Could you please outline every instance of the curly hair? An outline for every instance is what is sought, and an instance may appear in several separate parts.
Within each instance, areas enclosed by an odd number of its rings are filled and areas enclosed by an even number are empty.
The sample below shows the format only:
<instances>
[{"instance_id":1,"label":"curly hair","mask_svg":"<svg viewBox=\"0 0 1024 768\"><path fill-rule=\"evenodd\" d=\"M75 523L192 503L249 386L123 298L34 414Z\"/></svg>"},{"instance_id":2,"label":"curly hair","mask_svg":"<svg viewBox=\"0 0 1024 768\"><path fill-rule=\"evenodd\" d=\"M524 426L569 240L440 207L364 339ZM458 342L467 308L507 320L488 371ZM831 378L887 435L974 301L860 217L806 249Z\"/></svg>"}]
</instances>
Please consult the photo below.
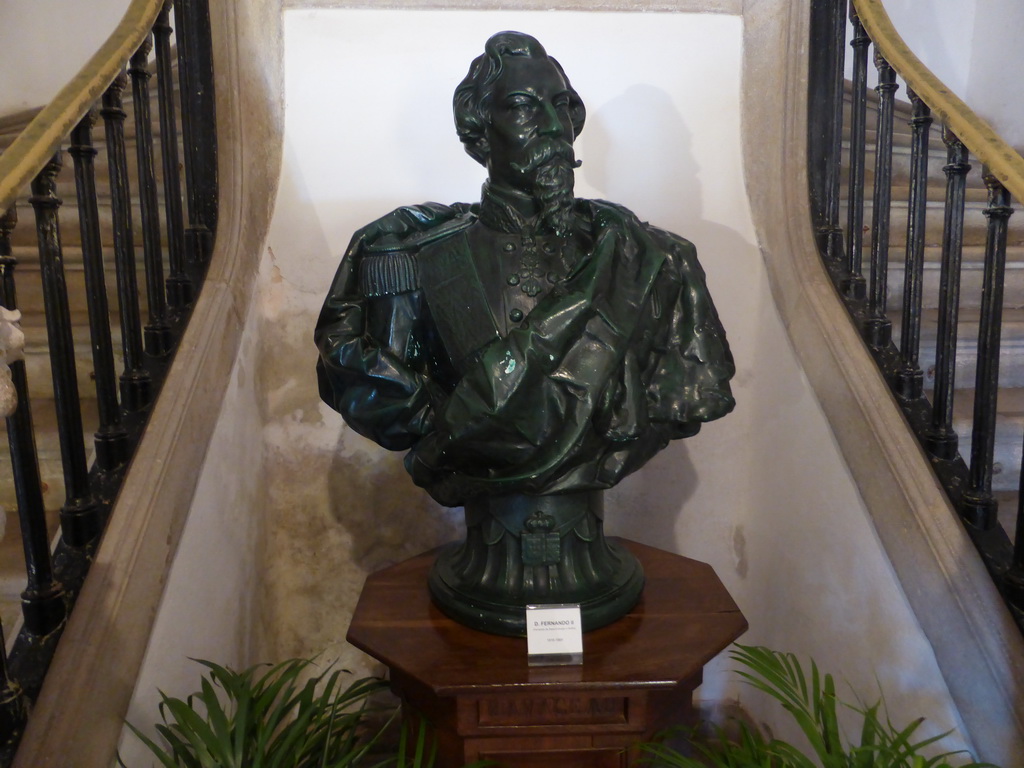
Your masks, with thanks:
<instances>
[{"instance_id":1,"label":"curly hair","mask_svg":"<svg viewBox=\"0 0 1024 768\"><path fill-rule=\"evenodd\" d=\"M569 81L557 60L548 56L544 48L534 37L514 31L505 31L493 35L486 43L484 53L473 61L466 76L456 89L453 100L453 107L457 133L467 153L481 164L486 165L488 152L485 136L485 127L489 120L490 103L493 85L503 71L503 57L516 56L550 59L565 81L570 94L570 115L574 138L579 135L584 125L586 113L583 102Z\"/></svg>"}]
</instances>

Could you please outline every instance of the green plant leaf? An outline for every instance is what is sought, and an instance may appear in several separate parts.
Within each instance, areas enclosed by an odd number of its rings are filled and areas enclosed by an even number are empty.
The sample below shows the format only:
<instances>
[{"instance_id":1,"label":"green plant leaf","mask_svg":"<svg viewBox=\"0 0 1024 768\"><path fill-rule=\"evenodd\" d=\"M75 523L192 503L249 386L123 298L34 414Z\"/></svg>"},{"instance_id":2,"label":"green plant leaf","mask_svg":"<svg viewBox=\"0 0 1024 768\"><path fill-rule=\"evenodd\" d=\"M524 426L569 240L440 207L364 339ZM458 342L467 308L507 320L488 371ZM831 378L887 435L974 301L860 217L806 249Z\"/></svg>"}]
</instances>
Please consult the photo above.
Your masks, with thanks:
<instances>
[{"instance_id":1,"label":"green plant leaf","mask_svg":"<svg viewBox=\"0 0 1024 768\"><path fill-rule=\"evenodd\" d=\"M129 728L158 760L162 768L341 768L362 765L369 746L377 743L387 723L377 728L368 727L368 715L377 711L367 699L388 684L376 678L362 678L343 685L342 675L350 673L329 668L305 681L300 680L313 662L296 658L276 665L257 665L240 672L203 660L195 660L206 669L197 691L183 701L161 693L159 711L162 722L155 726L163 747L130 724ZM421 753L420 760L427 758L429 751Z\"/></svg>"},{"instance_id":2,"label":"green plant leaf","mask_svg":"<svg viewBox=\"0 0 1024 768\"><path fill-rule=\"evenodd\" d=\"M801 666L794 655L779 653L763 647L749 647L738 645L731 657L747 666L752 671L738 674L753 686L779 701L791 715L825 768L837 765L819 728L818 720L815 715L811 692Z\"/></svg>"},{"instance_id":3,"label":"green plant leaf","mask_svg":"<svg viewBox=\"0 0 1024 768\"><path fill-rule=\"evenodd\" d=\"M645 763L684 768L707 766L714 768L951 768L948 760L955 752L926 759L922 752L946 737L948 733L921 739L915 738L923 719L918 719L901 728L894 725L885 712L884 699L870 706L849 704L838 699L833 676L820 671L812 659L807 672L796 656L761 647L736 645L730 655L742 666L737 673L750 686L765 693L786 711L810 744L809 753L783 740L766 740L759 731L742 722L735 722L736 734L733 740L727 738L724 729L716 727L710 739L689 735L687 739L696 756L692 758L660 742L639 745ZM862 718L858 744L848 743L840 728L838 710L840 706L856 712ZM982 764L971 762L960 768L981 768Z\"/></svg>"},{"instance_id":4,"label":"green plant leaf","mask_svg":"<svg viewBox=\"0 0 1024 768\"><path fill-rule=\"evenodd\" d=\"M172 755L168 753L160 747L152 740L130 723L125 723L132 732L160 761L165 768L179 768L180 764L175 762ZM118 761L120 765L124 765L118 755Z\"/></svg>"},{"instance_id":5,"label":"green plant leaf","mask_svg":"<svg viewBox=\"0 0 1024 768\"><path fill-rule=\"evenodd\" d=\"M705 763L701 761L683 754L672 748L660 743L641 743L638 748L644 753L640 760L641 765L657 766L667 768L706 768Z\"/></svg>"}]
</instances>

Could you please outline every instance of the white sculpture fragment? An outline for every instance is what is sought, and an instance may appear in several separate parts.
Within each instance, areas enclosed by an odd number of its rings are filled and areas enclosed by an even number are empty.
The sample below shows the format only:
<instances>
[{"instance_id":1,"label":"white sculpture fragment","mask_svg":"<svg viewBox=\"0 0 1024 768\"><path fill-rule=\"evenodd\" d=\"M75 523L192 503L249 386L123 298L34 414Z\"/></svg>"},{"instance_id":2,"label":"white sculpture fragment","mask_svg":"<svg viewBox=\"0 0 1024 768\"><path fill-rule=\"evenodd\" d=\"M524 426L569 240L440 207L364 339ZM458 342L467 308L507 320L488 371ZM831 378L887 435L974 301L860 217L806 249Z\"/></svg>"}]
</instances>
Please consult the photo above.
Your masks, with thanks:
<instances>
[{"instance_id":1,"label":"white sculpture fragment","mask_svg":"<svg viewBox=\"0 0 1024 768\"><path fill-rule=\"evenodd\" d=\"M20 326L21 314L19 310L9 310L0 306L0 416L7 417L13 414L17 407L18 400L9 365L24 358L25 336Z\"/></svg>"}]
</instances>

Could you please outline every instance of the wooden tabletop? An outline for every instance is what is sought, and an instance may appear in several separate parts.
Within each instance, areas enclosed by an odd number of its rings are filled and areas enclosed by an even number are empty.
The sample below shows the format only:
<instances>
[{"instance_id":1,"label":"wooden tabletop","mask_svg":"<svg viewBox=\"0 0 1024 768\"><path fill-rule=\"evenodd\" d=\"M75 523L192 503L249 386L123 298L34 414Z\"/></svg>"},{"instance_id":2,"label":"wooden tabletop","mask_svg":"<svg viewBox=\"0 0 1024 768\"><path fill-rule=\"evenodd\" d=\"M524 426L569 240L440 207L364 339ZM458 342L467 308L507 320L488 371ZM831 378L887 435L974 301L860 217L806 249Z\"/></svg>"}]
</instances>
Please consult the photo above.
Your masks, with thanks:
<instances>
[{"instance_id":1,"label":"wooden tabletop","mask_svg":"<svg viewBox=\"0 0 1024 768\"><path fill-rule=\"evenodd\" d=\"M628 688L673 686L698 674L709 660L744 632L748 624L710 565L633 542L621 540L643 564L647 583L639 603L623 619L584 635L584 664L565 667L528 667L526 639L492 635L464 627L440 612L430 601L426 580L437 551L428 552L369 576L352 619L347 637L348 641L394 670L415 678L442 696L513 686L523 690L604 688L617 685Z\"/></svg>"}]
</instances>

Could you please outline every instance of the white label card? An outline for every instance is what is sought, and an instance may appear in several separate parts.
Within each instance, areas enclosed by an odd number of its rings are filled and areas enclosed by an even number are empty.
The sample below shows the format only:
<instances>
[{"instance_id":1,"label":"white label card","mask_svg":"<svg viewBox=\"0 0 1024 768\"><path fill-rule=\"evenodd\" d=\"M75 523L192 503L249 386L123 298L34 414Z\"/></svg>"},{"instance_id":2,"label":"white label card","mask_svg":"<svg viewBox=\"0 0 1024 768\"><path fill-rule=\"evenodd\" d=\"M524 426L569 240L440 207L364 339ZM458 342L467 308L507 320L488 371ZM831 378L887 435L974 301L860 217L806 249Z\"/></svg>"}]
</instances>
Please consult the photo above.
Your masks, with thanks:
<instances>
[{"instance_id":1,"label":"white label card","mask_svg":"<svg viewBox=\"0 0 1024 768\"><path fill-rule=\"evenodd\" d=\"M528 650L528 660L530 665L581 664L583 651L581 614L579 605L554 604L556 605L527 605L526 610L526 619Z\"/></svg>"}]
</instances>

